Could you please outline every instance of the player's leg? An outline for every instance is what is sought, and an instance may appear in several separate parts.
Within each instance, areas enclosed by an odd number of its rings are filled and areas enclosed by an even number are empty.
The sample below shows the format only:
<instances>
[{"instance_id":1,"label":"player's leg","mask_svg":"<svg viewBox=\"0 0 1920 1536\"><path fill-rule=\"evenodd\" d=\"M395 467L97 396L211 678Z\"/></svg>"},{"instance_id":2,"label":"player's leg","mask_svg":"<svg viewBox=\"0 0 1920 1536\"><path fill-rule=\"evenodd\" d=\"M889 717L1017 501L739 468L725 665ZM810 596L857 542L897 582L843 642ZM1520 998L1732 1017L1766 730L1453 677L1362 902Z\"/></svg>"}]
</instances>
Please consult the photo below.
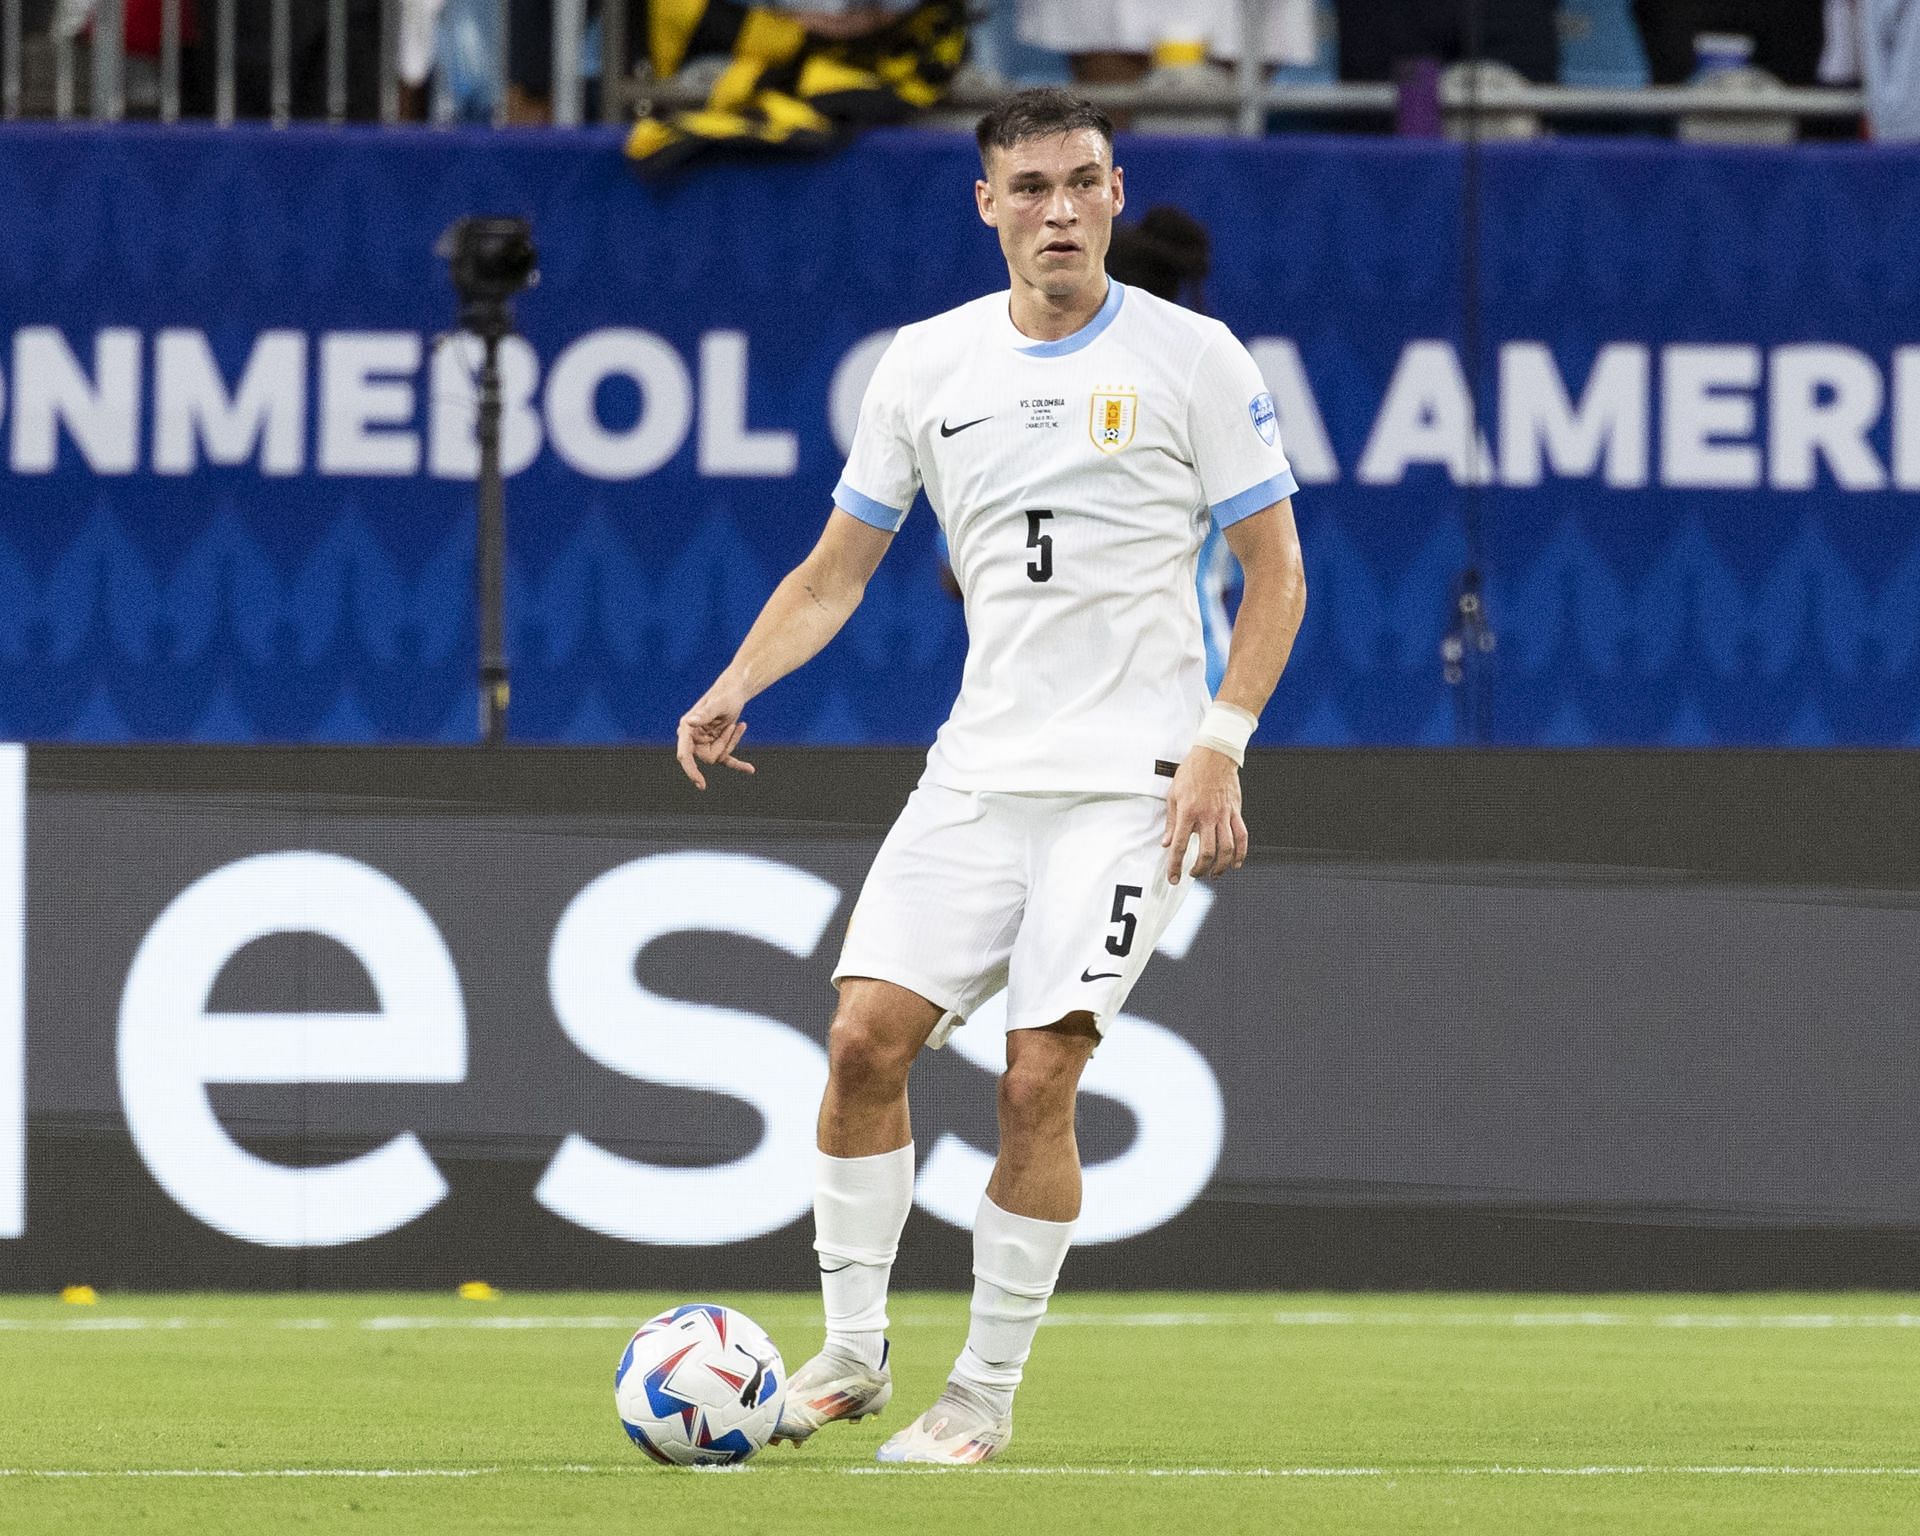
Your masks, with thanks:
<instances>
[{"instance_id":1,"label":"player's leg","mask_svg":"<svg viewBox=\"0 0 1920 1536\"><path fill-rule=\"evenodd\" d=\"M913 794L878 855L855 910L835 974L841 997L829 1035L829 1078L819 1118L815 1216L828 1337L820 1354L794 1372L776 1439L803 1440L822 1424L881 1411L891 1395L885 1304L894 1256L912 1201L915 1166L906 1085L912 1062L931 1037L935 1045L984 996L1002 983L1024 890L1020 842L983 797L924 785Z\"/></svg>"},{"instance_id":2,"label":"player's leg","mask_svg":"<svg viewBox=\"0 0 1920 1536\"><path fill-rule=\"evenodd\" d=\"M905 988L876 978L848 977L841 982L840 1001L829 1033L829 1076L820 1111L815 1191L816 1241L827 1327L824 1354L856 1362L877 1373L885 1363L886 1293L899 1237L912 1204L915 1164L906 1091L911 1064L945 1010Z\"/></svg>"},{"instance_id":3,"label":"player's leg","mask_svg":"<svg viewBox=\"0 0 1920 1536\"><path fill-rule=\"evenodd\" d=\"M910 1067L946 1010L907 988L882 979L849 975L840 982L839 1001L829 1032L829 1075L819 1114L817 1142L821 1153L841 1160L885 1155L910 1146L911 1134L907 1086Z\"/></svg>"},{"instance_id":4,"label":"player's leg","mask_svg":"<svg viewBox=\"0 0 1920 1536\"><path fill-rule=\"evenodd\" d=\"M1192 882L1166 880L1165 802L1152 796L1033 796L1035 861L1025 913L1009 962L1007 1068L998 1090L1002 1149L975 1223L975 1288L968 1342L939 1401L880 1449L881 1459L965 1463L995 1456L1011 1439L1011 1402L1068 1249L1080 1207L1081 1181L1073 1108L1081 1075L1105 1025L1119 1012ZM1189 846L1185 866L1190 872L1196 848Z\"/></svg>"},{"instance_id":5,"label":"player's leg","mask_svg":"<svg viewBox=\"0 0 1920 1536\"><path fill-rule=\"evenodd\" d=\"M1000 1148L993 1175L979 1205L974 1228L974 1284L968 1338L939 1400L880 1450L881 1460L963 1463L983 1461L997 1454L1011 1439L1013 1398L1067 1253L1081 1202L1081 1174L1075 1126L1075 1103L1080 1077L1099 1037L1093 1014L1076 1011L1048 1027L1013 1030L1007 1036L1008 1066L998 1085Z\"/></svg>"},{"instance_id":6,"label":"player's leg","mask_svg":"<svg viewBox=\"0 0 1920 1536\"><path fill-rule=\"evenodd\" d=\"M859 1420L883 1410L892 1396L888 1362L886 1298L899 1238L912 1203L915 1166L906 1086L913 1061L946 1010L904 987L876 978L849 976L841 979L839 1003L829 1032L829 1077L820 1112L814 1200L817 1251L826 1321L826 1339L820 1352L793 1373L775 1439L799 1443L828 1422Z\"/></svg>"},{"instance_id":7,"label":"player's leg","mask_svg":"<svg viewBox=\"0 0 1920 1536\"><path fill-rule=\"evenodd\" d=\"M1079 1081L1100 1037L1093 1014L1078 1010L1048 1027L1014 1030L1006 1036L1007 1068L999 1080L996 1106L1001 1145L986 1196L1003 1210L1054 1223L1070 1223L1078 1217L1081 1199L1081 1172L1075 1123L1075 1106Z\"/></svg>"},{"instance_id":8,"label":"player's leg","mask_svg":"<svg viewBox=\"0 0 1920 1536\"><path fill-rule=\"evenodd\" d=\"M1007 1035L1008 1066L998 1085L999 1156L976 1216L974 1232L974 1284L968 1337L951 1377L995 1409L996 1417L1010 1417L1013 1397L1066 1256L1081 1206L1081 1169L1075 1125L1075 1106L1080 1078L1099 1038L1093 1015L1079 1011L1048 1027L1016 1030Z\"/></svg>"}]
</instances>

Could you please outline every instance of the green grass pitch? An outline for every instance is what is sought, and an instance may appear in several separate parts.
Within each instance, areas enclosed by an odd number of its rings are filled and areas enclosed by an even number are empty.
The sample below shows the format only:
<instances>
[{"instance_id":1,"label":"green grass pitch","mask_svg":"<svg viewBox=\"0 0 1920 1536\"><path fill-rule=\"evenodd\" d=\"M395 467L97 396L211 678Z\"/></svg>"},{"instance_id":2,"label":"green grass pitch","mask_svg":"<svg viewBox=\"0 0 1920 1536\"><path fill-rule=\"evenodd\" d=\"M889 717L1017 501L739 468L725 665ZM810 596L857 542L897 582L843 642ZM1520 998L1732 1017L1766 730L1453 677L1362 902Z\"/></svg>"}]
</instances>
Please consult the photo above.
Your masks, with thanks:
<instances>
[{"instance_id":1,"label":"green grass pitch","mask_svg":"<svg viewBox=\"0 0 1920 1536\"><path fill-rule=\"evenodd\" d=\"M15 1533L369 1533L606 1532L1039 1536L1043 1533L1608 1533L1911 1533L1920 1530L1920 1297L1883 1295L1634 1297L1063 1294L1037 1345L1008 1454L985 1469L877 1469L873 1449L936 1392L964 1333L965 1298L935 1293L895 1298L896 1403L879 1421L825 1431L806 1449L774 1448L738 1472L676 1472L653 1467L628 1445L611 1408L612 1369L629 1327L678 1298L631 1294L519 1294L477 1304L439 1295L109 1296L84 1309L41 1297L0 1296L0 1532ZM799 1363L818 1343L817 1301L808 1295L730 1295Z\"/></svg>"}]
</instances>

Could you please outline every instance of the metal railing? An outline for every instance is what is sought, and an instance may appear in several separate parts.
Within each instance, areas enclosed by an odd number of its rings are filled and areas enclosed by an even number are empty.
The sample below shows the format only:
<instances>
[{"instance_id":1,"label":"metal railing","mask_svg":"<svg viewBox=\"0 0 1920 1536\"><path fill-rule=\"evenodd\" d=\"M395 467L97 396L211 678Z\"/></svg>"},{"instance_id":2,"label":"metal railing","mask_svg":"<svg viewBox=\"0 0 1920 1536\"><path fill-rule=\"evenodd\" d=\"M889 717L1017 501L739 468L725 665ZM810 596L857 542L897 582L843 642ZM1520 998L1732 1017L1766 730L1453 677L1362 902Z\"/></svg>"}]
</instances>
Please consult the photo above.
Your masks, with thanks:
<instances>
[{"instance_id":1,"label":"metal railing","mask_svg":"<svg viewBox=\"0 0 1920 1536\"><path fill-rule=\"evenodd\" d=\"M12 120L28 114L118 122L133 110L171 123L185 111L183 0L161 0L160 50L142 76L151 89L136 103L129 92L129 63L124 46L125 0L92 0L92 20L82 36L58 24L63 11L55 0L41 0L55 12L41 32L28 34L23 19L29 0L0 0L0 115ZM414 99L401 74L400 34L405 0L378 0L378 82L373 94L379 120L445 122L454 115L442 70L425 100ZM237 43L243 0L202 0L197 47L210 57L211 101L202 105L217 123L233 123L243 94ZM589 28L587 0L552 0L553 122L566 126L583 122L586 96L585 42ZM280 126L292 121L295 95L294 0L245 0L245 14L252 25L266 24L267 77L263 82L269 120ZM324 121L343 123L350 112L349 68L350 0L309 0L309 11L324 2ZM508 0L484 0L495 40L491 88L495 124L505 123L510 66ZM603 56L621 60L627 52L626 7L612 4L599 21ZM632 94L619 79L614 90L603 92L601 118L618 123L630 109ZM36 65L43 66L39 100L32 88Z\"/></svg>"},{"instance_id":2,"label":"metal railing","mask_svg":"<svg viewBox=\"0 0 1920 1536\"><path fill-rule=\"evenodd\" d=\"M1443 75L1438 88L1439 107L1451 117L1531 114L1554 119L1678 119L1690 116L1740 118L1775 114L1800 119L1856 117L1864 111L1864 93L1854 89L1778 87L1761 95L1734 95L1700 86L1603 88L1545 85L1477 86ZM1235 79L1176 84L1080 85L1075 91L1101 107L1142 113L1233 119L1238 133L1260 137L1268 117L1393 116L1400 110L1402 87L1385 83L1273 84L1261 81L1250 101ZM959 78L942 103L964 109L985 109L1005 94L1006 84L976 74ZM645 87L661 105L693 104L699 95L669 80Z\"/></svg>"},{"instance_id":3,"label":"metal railing","mask_svg":"<svg viewBox=\"0 0 1920 1536\"><path fill-rule=\"evenodd\" d=\"M1776 121L1856 117L1865 109L1859 90L1773 88L1757 95L1697 85L1626 89L1601 89L1461 79L1449 73L1438 82L1438 106L1452 126L1521 115L1556 121L1662 119L1731 122L1763 116ZM1133 84L1082 86L1082 93L1104 107L1137 113L1152 121L1260 136L1275 118L1392 118L1402 107L1401 88L1386 84L1274 84L1253 50L1246 49L1233 72L1203 69ZM85 113L98 122L119 121L133 111L172 123L185 111L183 0L162 0L159 56L141 63L142 96L132 102L123 40L124 0L95 0L92 32L85 44ZM43 36L27 35L23 20L27 0L0 0L0 114L11 120L31 112L67 120L82 114L81 40L56 25ZM379 0L378 89L366 91L380 120L446 122L456 114L443 68L426 95L401 80L402 0ZM552 0L552 122L566 127L586 120L588 0ZM267 119L279 126L292 121L296 93L293 48L295 0L247 0L249 25L267 21L267 79L248 82L247 96L259 100L263 83ZM202 0L200 50L211 53L211 101L199 104L220 125L235 122L242 94L238 71L241 0ZM599 118L617 124L641 107L698 105L705 87L683 79L655 80L641 71L603 70ZM349 116L349 0L304 0L325 7L324 121L340 124ZM481 0L490 7L496 45L491 63L494 123L507 122L510 74L508 0ZM970 69L957 78L943 105L963 112L988 107L1009 89L1005 80ZM611 62L627 57L626 6L601 7L600 57ZM1245 37L1261 37L1267 0L1239 0ZM45 65L41 92L31 89L29 60Z\"/></svg>"}]
</instances>

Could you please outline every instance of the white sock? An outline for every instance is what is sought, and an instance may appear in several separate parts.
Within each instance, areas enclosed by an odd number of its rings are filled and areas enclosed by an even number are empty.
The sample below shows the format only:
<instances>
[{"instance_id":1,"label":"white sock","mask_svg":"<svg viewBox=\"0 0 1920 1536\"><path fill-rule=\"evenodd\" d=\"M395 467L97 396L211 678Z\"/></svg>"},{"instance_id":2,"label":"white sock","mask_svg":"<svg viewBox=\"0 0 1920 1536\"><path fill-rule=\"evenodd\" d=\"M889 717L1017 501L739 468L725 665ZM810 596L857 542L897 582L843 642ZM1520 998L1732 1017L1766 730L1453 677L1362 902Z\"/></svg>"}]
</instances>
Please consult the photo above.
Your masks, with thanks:
<instances>
[{"instance_id":1,"label":"white sock","mask_svg":"<svg viewBox=\"0 0 1920 1536\"><path fill-rule=\"evenodd\" d=\"M878 1368L884 1361L887 1289L901 1231L912 1205L915 1170L914 1148L911 1143L895 1151L860 1158L840 1158L818 1153L815 1192L816 1250L819 1256L827 1326L826 1351Z\"/></svg>"},{"instance_id":2,"label":"white sock","mask_svg":"<svg viewBox=\"0 0 1920 1536\"><path fill-rule=\"evenodd\" d=\"M1071 1243L1074 1223L1045 1221L1008 1212L983 1195L974 1226L974 1289L968 1340L953 1369L952 1380L988 1400L1000 1414L1008 1414L1037 1330Z\"/></svg>"}]
</instances>

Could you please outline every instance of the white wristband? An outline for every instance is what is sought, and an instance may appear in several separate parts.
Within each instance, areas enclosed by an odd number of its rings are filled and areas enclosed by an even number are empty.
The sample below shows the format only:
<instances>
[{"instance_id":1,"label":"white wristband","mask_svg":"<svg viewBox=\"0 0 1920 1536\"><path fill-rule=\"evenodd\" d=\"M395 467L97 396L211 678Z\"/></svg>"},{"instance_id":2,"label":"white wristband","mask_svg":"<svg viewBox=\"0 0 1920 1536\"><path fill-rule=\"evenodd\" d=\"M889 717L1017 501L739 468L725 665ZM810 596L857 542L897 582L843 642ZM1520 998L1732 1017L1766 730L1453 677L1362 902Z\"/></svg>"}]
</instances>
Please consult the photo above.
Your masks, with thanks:
<instances>
[{"instance_id":1,"label":"white wristband","mask_svg":"<svg viewBox=\"0 0 1920 1536\"><path fill-rule=\"evenodd\" d=\"M1258 718L1246 710L1214 701L1209 707L1201 723L1194 745L1208 748L1228 757L1237 765L1244 765L1246 746L1258 723Z\"/></svg>"}]
</instances>

